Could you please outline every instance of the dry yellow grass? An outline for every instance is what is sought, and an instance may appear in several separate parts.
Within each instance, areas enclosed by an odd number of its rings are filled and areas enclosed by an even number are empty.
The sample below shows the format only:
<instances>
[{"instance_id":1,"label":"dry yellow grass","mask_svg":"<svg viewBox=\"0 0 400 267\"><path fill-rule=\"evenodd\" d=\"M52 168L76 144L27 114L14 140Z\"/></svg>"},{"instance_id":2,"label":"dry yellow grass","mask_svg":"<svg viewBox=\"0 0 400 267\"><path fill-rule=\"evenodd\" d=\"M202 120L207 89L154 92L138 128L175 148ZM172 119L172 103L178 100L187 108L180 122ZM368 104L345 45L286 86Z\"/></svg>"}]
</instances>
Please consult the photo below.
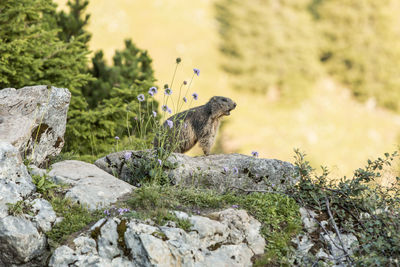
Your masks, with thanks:
<instances>
[{"instance_id":1,"label":"dry yellow grass","mask_svg":"<svg viewBox=\"0 0 400 267\"><path fill-rule=\"evenodd\" d=\"M141 48L147 49L154 61L155 76L159 79L159 86L170 82L174 68L175 57L181 57L183 61L178 71L174 88L177 91L177 83L191 78L193 66L201 70L200 77L196 78L192 88L201 95L197 105L206 102L212 95L221 95L230 97L238 103L237 109L227 118L228 123L220 135L226 153L237 152L248 154L253 150L259 151L261 157L292 161L294 148L299 148L307 153L313 166L325 165L332 169L333 173L350 175L353 169L363 166L368 158L375 158L396 149L400 127L400 117L391 112L356 102L350 95L349 91L335 84L328 78L323 79L314 87L312 96L301 104L290 107L271 100L271 96L257 95L234 91L229 88L228 77L219 68L218 36L216 23L213 17L213 0L190 1L178 0L116 0L112 1L100 0L92 0L88 10L91 15L89 30L93 35L90 45L92 50L103 49L110 60L115 50L123 48L123 39L130 38ZM200 154L200 150L193 150L192 155ZM56 0L65 4L66 0Z\"/></svg>"}]
</instances>

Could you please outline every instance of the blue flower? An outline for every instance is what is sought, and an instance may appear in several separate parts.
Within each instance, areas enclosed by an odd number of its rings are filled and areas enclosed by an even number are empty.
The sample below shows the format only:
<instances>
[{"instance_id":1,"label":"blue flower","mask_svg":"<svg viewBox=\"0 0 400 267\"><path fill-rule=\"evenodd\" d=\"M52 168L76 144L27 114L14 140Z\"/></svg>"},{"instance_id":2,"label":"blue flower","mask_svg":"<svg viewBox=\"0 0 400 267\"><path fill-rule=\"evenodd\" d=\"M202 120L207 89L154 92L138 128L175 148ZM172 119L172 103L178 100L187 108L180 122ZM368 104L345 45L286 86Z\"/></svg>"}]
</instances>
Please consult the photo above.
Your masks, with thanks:
<instances>
[{"instance_id":1,"label":"blue flower","mask_svg":"<svg viewBox=\"0 0 400 267\"><path fill-rule=\"evenodd\" d=\"M197 93L193 93L192 95L195 101L196 100L198 99L198 94Z\"/></svg>"},{"instance_id":2,"label":"blue flower","mask_svg":"<svg viewBox=\"0 0 400 267\"><path fill-rule=\"evenodd\" d=\"M239 205L232 205L231 207L235 209L239 208Z\"/></svg>"},{"instance_id":3,"label":"blue flower","mask_svg":"<svg viewBox=\"0 0 400 267\"><path fill-rule=\"evenodd\" d=\"M131 158L132 154L132 152L126 152L124 155L125 160L129 160Z\"/></svg>"},{"instance_id":4,"label":"blue flower","mask_svg":"<svg viewBox=\"0 0 400 267\"><path fill-rule=\"evenodd\" d=\"M200 70L196 68L193 69L193 70L196 75L199 76L200 72Z\"/></svg>"},{"instance_id":5,"label":"blue flower","mask_svg":"<svg viewBox=\"0 0 400 267\"><path fill-rule=\"evenodd\" d=\"M105 210L104 213L106 216L109 216L110 214L109 210Z\"/></svg>"},{"instance_id":6,"label":"blue flower","mask_svg":"<svg viewBox=\"0 0 400 267\"><path fill-rule=\"evenodd\" d=\"M169 120L166 120L168 126L171 128L173 127L173 121Z\"/></svg>"},{"instance_id":7,"label":"blue flower","mask_svg":"<svg viewBox=\"0 0 400 267\"><path fill-rule=\"evenodd\" d=\"M229 169L228 167L223 167L225 173L227 173Z\"/></svg>"},{"instance_id":8,"label":"blue flower","mask_svg":"<svg viewBox=\"0 0 400 267\"><path fill-rule=\"evenodd\" d=\"M158 162L161 167L162 165L162 160L160 159L158 159Z\"/></svg>"},{"instance_id":9,"label":"blue flower","mask_svg":"<svg viewBox=\"0 0 400 267\"><path fill-rule=\"evenodd\" d=\"M152 111L153 116L156 117L157 115L156 111Z\"/></svg>"},{"instance_id":10,"label":"blue flower","mask_svg":"<svg viewBox=\"0 0 400 267\"><path fill-rule=\"evenodd\" d=\"M117 140L121 139L117 136L115 136L115 139Z\"/></svg>"},{"instance_id":11,"label":"blue flower","mask_svg":"<svg viewBox=\"0 0 400 267\"><path fill-rule=\"evenodd\" d=\"M259 153L257 151L253 151L251 152L252 156L257 157L259 156Z\"/></svg>"},{"instance_id":12,"label":"blue flower","mask_svg":"<svg viewBox=\"0 0 400 267\"><path fill-rule=\"evenodd\" d=\"M183 100L186 104L187 102L187 98L185 97L183 97Z\"/></svg>"},{"instance_id":13,"label":"blue flower","mask_svg":"<svg viewBox=\"0 0 400 267\"><path fill-rule=\"evenodd\" d=\"M170 114L172 114L172 110L168 108L167 112Z\"/></svg>"},{"instance_id":14,"label":"blue flower","mask_svg":"<svg viewBox=\"0 0 400 267\"><path fill-rule=\"evenodd\" d=\"M169 108L167 105L162 105L162 109L161 107L162 111L167 112L168 112Z\"/></svg>"},{"instance_id":15,"label":"blue flower","mask_svg":"<svg viewBox=\"0 0 400 267\"><path fill-rule=\"evenodd\" d=\"M141 94L137 96L137 98L139 101L140 102L144 101L145 99L144 95L142 94Z\"/></svg>"},{"instance_id":16,"label":"blue flower","mask_svg":"<svg viewBox=\"0 0 400 267\"><path fill-rule=\"evenodd\" d=\"M233 171L236 175L238 172L238 168L236 167L235 168L234 166Z\"/></svg>"},{"instance_id":17,"label":"blue flower","mask_svg":"<svg viewBox=\"0 0 400 267\"><path fill-rule=\"evenodd\" d=\"M151 87L148 92L148 93L152 96L158 92L157 88L155 87Z\"/></svg>"},{"instance_id":18,"label":"blue flower","mask_svg":"<svg viewBox=\"0 0 400 267\"><path fill-rule=\"evenodd\" d=\"M165 91L165 95L171 95L172 94L172 90L170 88L166 88Z\"/></svg>"}]
</instances>

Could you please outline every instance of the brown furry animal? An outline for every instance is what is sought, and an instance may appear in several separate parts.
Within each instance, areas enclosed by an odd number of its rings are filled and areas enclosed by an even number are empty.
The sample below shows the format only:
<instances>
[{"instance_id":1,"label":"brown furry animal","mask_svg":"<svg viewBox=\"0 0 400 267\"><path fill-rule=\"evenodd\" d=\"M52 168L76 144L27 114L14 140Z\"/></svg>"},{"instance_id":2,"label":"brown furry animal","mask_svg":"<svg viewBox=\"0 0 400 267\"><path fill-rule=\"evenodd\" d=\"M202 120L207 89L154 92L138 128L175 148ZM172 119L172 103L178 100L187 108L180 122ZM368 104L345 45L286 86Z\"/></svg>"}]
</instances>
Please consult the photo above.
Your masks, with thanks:
<instances>
[{"instance_id":1,"label":"brown furry animal","mask_svg":"<svg viewBox=\"0 0 400 267\"><path fill-rule=\"evenodd\" d=\"M168 131L163 143L164 148L170 148L175 152L183 153L189 150L198 142L205 155L209 155L219 127L221 117L230 115L230 111L236 108L236 103L228 98L220 96L214 96L204 105L193 108L179 113L172 116L165 121L163 125ZM160 137L154 139L154 146L158 147L161 145L159 141Z\"/></svg>"}]
</instances>

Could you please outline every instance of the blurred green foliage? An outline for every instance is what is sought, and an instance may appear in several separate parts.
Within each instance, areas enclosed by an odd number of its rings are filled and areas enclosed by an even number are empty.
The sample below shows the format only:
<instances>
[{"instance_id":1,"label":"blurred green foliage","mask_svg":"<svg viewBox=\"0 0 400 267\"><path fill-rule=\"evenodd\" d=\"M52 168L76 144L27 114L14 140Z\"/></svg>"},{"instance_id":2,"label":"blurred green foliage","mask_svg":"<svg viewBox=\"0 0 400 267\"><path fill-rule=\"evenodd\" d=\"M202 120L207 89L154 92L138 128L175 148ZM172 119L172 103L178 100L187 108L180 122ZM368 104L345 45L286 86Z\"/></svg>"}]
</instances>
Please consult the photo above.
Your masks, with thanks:
<instances>
[{"instance_id":1,"label":"blurred green foliage","mask_svg":"<svg viewBox=\"0 0 400 267\"><path fill-rule=\"evenodd\" d=\"M222 67L227 73L231 74L230 80L235 88L254 91L264 93L274 87L284 97L302 96L320 74L320 66L318 58L318 40L314 28L312 17L307 8L309 2L304 0L268 1L261 1L217 0L216 5L216 16L219 23L219 30L221 37L220 51L225 55Z\"/></svg>"},{"instance_id":2,"label":"blurred green foliage","mask_svg":"<svg viewBox=\"0 0 400 267\"><path fill-rule=\"evenodd\" d=\"M317 15L316 21L321 38L321 50L320 59L328 72L350 88L356 97L363 101L373 96L379 105L400 112L400 77L398 69L400 62L400 35L399 20L400 6L398 0L388 0L376 1L372 0L358 1L334 0L325 0L320 2L314 7Z\"/></svg>"},{"instance_id":3,"label":"blurred green foliage","mask_svg":"<svg viewBox=\"0 0 400 267\"><path fill-rule=\"evenodd\" d=\"M143 147L143 141L136 140L137 132L133 131L138 127L135 119L141 109L141 117L145 118L151 115L151 111L139 107L138 95L146 92L154 83L153 71L151 65L152 61L147 52L136 47L130 40L126 40L124 49L115 53L113 66L107 66L102 56L102 51L97 52L92 60L93 66L88 66L88 58L89 52L88 43L91 35L85 29L89 21L89 15L84 13L88 4L88 0L80 0L68 1L69 12L57 12L55 4L50 0L26 0L16 1L6 0L0 2L0 88L11 87L18 88L29 85L46 84L68 88L71 92L72 96L68 114L67 130L65 134L66 144L63 151L71 151L85 159L94 159L100 155L110 152L115 144L114 137L128 135L130 148L135 148L135 144L139 143ZM148 99L144 104L150 102L151 106L157 109L157 102L153 99ZM150 143L151 137L146 135L145 142ZM149 132L146 128L145 135Z\"/></svg>"},{"instance_id":4,"label":"blurred green foliage","mask_svg":"<svg viewBox=\"0 0 400 267\"><path fill-rule=\"evenodd\" d=\"M315 80L322 74L328 74L348 87L358 99L364 101L372 97L380 105L395 111L400 110L400 77L397 69L400 62L400 31L398 17L400 6L397 0L376 1L372 0L361 1L351 0L300 0L260 1L216 0L216 17L219 22L219 30L221 38L220 50L224 56L222 67L227 73L232 74L232 84L236 88L261 92L265 92L273 88L278 89L282 98L297 98L297 96L306 95Z\"/></svg>"}]
</instances>

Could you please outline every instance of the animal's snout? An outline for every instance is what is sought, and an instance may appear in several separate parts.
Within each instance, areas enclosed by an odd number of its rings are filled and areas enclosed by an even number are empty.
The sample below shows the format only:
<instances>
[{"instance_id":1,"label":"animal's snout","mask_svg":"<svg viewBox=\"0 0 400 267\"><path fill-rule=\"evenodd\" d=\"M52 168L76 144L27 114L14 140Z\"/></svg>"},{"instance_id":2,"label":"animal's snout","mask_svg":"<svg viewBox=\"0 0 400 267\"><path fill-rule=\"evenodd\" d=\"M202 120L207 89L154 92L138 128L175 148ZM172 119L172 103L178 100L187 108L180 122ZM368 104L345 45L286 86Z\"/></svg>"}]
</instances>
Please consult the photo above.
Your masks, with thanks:
<instances>
[{"instance_id":1,"label":"animal's snout","mask_svg":"<svg viewBox=\"0 0 400 267\"><path fill-rule=\"evenodd\" d=\"M234 108L238 105L234 102L233 105Z\"/></svg>"}]
</instances>

